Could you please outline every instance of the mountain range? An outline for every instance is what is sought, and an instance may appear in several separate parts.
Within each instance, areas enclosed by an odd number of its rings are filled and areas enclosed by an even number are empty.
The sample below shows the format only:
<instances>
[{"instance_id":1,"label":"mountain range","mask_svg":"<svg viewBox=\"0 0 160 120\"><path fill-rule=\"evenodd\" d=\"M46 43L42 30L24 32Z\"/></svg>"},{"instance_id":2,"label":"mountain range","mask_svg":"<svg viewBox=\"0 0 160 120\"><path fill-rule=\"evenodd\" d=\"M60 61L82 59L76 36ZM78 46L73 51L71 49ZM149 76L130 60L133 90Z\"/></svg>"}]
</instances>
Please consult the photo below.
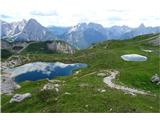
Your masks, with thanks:
<instances>
[{"instance_id":1,"label":"mountain range","mask_svg":"<svg viewBox=\"0 0 160 120\"><path fill-rule=\"evenodd\" d=\"M160 26L156 27L147 27L143 24L136 28L132 28L124 25L122 26L103 27L101 24L93 23L80 23L74 26L67 27L51 26L45 27L43 26L34 19L29 19L28 21L24 20L17 22L8 23L6 22L1 20L1 37L2 39L6 39L12 41L39 41L58 40L56 39L61 40L66 42L77 48L81 48L80 49L89 47L91 44L102 41L106 40L115 39L119 39L121 40L131 38L140 35L145 34L156 33L160 33Z\"/></svg>"}]
</instances>

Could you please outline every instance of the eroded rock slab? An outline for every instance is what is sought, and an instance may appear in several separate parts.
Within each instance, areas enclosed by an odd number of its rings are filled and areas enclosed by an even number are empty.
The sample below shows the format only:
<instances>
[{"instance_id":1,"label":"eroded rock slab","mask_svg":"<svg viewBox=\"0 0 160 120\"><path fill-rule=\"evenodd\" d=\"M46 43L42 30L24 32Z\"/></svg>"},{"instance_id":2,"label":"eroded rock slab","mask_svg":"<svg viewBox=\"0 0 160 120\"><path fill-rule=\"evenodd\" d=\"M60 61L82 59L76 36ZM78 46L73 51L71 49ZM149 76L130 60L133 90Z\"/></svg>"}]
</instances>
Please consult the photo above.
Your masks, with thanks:
<instances>
[{"instance_id":1,"label":"eroded rock slab","mask_svg":"<svg viewBox=\"0 0 160 120\"><path fill-rule=\"evenodd\" d=\"M21 86L16 83L10 76L10 74L3 74L5 75L1 76L1 80L2 78L1 83L0 90L1 88L1 94L12 95L12 92L16 89L20 88Z\"/></svg>"},{"instance_id":2,"label":"eroded rock slab","mask_svg":"<svg viewBox=\"0 0 160 120\"><path fill-rule=\"evenodd\" d=\"M24 94L15 94L11 99L9 102L10 103L16 102L20 102L27 98L30 98L32 96L31 93L26 93Z\"/></svg>"}]
</instances>

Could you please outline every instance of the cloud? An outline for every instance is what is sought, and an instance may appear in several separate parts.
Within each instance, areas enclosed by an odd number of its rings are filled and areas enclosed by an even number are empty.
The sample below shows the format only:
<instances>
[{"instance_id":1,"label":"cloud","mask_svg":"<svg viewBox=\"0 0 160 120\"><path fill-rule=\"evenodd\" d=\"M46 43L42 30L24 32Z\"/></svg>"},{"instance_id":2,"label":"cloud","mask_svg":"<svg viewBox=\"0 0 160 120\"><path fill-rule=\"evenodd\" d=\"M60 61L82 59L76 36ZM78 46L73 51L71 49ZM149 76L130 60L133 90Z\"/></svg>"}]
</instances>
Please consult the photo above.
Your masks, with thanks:
<instances>
[{"instance_id":1,"label":"cloud","mask_svg":"<svg viewBox=\"0 0 160 120\"><path fill-rule=\"evenodd\" d=\"M58 16L57 12L55 11L44 12L36 11L31 11L30 14L36 16Z\"/></svg>"},{"instance_id":2,"label":"cloud","mask_svg":"<svg viewBox=\"0 0 160 120\"><path fill-rule=\"evenodd\" d=\"M109 9L106 11L118 13L123 13L127 11L130 11L126 9Z\"/></svg>"},{"instance_id":3,"label":"cloud","mask_svg":"<svg viewBox=\"0 0 160 120\"><path fill-rule=\"evenodd\" d=\"M113 21L122 21L123 19L119 17L113 16L114 17L110 17L106 20Z\"/></svg>"},{"instance_id":4,"label":"cloud","mask_svg":"<svg viewBox=\"0 0 160 120\"><path fill-rule=\"evenodd\" d=\"M142 22L149 26L160 26L160 21L159 23L160 17L159 18L160 14L159 0L0 0L1 5L0 9L0 13L1 17L8 22L13 21L18 21L22 19L27 19L34 18L40 22L43 26L53 25L62 26L71 26L76 24L80 22L97 22L107 27L114 25L127 25L133 27L139 26L138 25ZM2 16L5 15L12 16L13 18L6 17L8 16Z\"/></svg>"},{"instance_id":5,"label":"cloud","mask_svg":"<svg viewBox=\"0 0 160 120\"><path fill-rule=\"evenodd\" d=\"M12 18L12 16L10 16L2 14L3 15L0 15L1 20L2 19L5 19Z\"/></svg>"}]
</instances>

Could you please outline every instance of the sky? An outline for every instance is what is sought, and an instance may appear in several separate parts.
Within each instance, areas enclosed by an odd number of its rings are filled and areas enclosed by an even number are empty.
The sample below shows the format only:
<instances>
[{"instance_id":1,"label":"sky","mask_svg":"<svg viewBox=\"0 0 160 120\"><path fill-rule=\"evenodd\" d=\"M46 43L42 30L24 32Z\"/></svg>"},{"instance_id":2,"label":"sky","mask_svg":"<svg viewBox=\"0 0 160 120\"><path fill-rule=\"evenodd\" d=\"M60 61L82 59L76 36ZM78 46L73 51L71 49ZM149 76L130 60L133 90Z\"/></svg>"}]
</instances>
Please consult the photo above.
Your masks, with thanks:
<instances>
[{"instance_id":1,"label":"sky","mask_svg":"<svg viewBox=\"0 0 160 120\"><path fill-rule=\"evenodd\" d=\"M93 22L101 24L106 27L109 27L115 25L121 25L119 26L126 25L132 27L136 27L140 25L142 23L147 26L160 26L160 0L0 0L0 19L6 21L6 22L21 21L22 19L26 19L27 20L31 18L35 19L44 26L48 26L52 25L59 26L73 26L79 23L86 22L86 23Z\"/></svg>"}]
</instances>

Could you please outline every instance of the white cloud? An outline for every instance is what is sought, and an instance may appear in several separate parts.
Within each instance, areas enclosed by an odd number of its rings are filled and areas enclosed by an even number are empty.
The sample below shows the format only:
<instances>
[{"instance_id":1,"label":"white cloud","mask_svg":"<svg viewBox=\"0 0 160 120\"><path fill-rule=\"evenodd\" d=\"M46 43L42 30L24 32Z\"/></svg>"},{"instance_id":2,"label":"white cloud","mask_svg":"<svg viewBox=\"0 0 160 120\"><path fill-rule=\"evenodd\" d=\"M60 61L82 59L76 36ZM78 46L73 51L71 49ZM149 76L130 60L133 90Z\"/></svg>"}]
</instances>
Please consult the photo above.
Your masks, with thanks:
<instances>
[{"instance_id":1,"label":"white cloud","mask_svg":"<svg viewBox=\"0 0 160 120\"><path fill-rule=\"evenodd\" d=\"M12 21L17 21L17 20L33 18L37 19L42 25L46 26L51 24L54 25L67 26L74 25L80 22L95 22L105 25L103 26L122 25L128 25L134 27L138 26L142 21L145 25L150 26L160 26L160 22L159 21L160 17L160 13L159 0L0 0L1 5L0 10L0 15L12 16L10 19L6 18L8 19L3 18L3 20L5 20L9 22Z\"/></svg>"},{"instance_id":2,"label":"white cloud","mask_svg":"<svg viewBox=\"0 0 160 120\"><path fill-rule=\"evenodd\" d=\"M41 11L43 12L37 11L31 11L30 14L34 16L58 16L57 12L55 11L51 11L45 12Z\"/></svg>"}]
</instances>

